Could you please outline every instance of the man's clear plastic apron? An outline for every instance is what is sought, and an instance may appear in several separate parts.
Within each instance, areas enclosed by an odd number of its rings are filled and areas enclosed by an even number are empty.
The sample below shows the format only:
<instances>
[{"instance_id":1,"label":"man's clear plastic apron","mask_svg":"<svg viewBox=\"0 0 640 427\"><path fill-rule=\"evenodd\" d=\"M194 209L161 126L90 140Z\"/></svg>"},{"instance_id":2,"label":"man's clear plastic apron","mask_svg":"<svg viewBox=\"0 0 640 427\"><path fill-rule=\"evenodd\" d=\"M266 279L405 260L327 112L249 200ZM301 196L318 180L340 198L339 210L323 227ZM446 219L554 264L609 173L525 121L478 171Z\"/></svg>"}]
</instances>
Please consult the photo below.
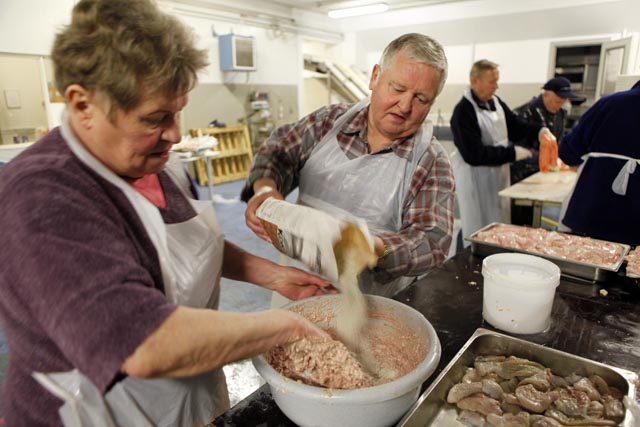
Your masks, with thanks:
<instances>
[{"instance_id":1,"label":"man's clear plastic apron","mask_svg":"<svg viewBox=\"0 0 640 427\"><path fill-rule=\"evenodd\" d=\"M430 123L425 123L414 135L414 146L410 159L403 158L390 151L382 154L368 154L350 160L340 147L337 136L344 124L360 111L369 105L369 100L364 100L352 107L336 120L332 129L313 150L309 158L300 172L299 194L297 203L315 208L342 218L357 217L365 220L372 234L382 231L398 232L402 225L402 208L414 174L432 139L433 127ZM370 271L366 270L359 276L360 288L365 293L386 296L392 296L414 281L417 277L401 277L389 283L378 283ZM289 258L289 265L305 268L302 264Z\"/></svg>"},{"instance_id":2,"label":"man's clear plastic apron","mask_svg":"<svg viewBox=\"0 0 640 427\"><path fill-rule=\"evenodd\" d=\"M508 199L499 197L498 192L510 185L509 163L499 166L472 166L465 162L459 152L455 150L451 156L452 163L456 185L457 198L462 222L463 235L468 236L479 229L493 222L510 223L510 203ZM471 102L475 110L481 132L482 143L486 146L508 146L509 142L505 114L497 98L493 97L497 111L482 110L474 101L469 88L464 92L464 97Z\"/></svg>"},{"instance_id":3,"label":"man's clear plastic apron","mask_svg":"<svg viewBox=\"0 0 640 427\"><path fill-rule=\"evenodd\" d=\"M65 402L60 411L66 426L114 426L118 425L153 426L204 426L229 407L229 402L224 374L221 369L188 378L147 380L129 377L118 383L103 397L89 380L76 370L54 374L35 374L36 379ZM167 299L175 304L200 308L217 308L223 254L224 240L211 202L198 201L188 198L197 214L194 218L179 224L165 224L158 209L130 185L109 170L89 153L74 137L66 120L63 120L62 133L69 146L76 156L94 171L122 190L135 209L157 251ZM166 169L186 195L189 183L179 162L172 159Z\"/></svg>"},{"instance_id":4,"label":"man's clear plastic apron","mask_svg":"<svg viewBox=\"0 0 640 427\"><path fill-rule=\"evenodd\" d=\"M635 173L637 167L640 166L640 159L633 158L619 154L600 152L591 152L582 156L582 162L578 169L577 176L573 187L571 191L565 198L562 204L560 216L560 223L558 227L558 231L572 231L562 221L565 215L576 187L578 186L583 169L589 158L609 158L621 160L625 160L625 163L612 183L611 188L612 192L622 196L626 195L629 178L629 175Z\"/></svg>"}]
</instances>

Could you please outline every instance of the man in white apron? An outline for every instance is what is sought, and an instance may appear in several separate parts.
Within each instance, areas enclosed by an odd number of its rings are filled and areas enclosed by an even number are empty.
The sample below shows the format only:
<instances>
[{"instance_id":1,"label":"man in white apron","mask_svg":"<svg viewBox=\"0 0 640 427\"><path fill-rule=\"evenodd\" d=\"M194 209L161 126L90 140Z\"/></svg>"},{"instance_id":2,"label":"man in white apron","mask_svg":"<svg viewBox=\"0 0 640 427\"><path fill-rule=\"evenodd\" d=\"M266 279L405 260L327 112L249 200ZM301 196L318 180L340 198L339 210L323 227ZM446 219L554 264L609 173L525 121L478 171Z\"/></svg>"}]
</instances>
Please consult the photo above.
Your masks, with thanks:
<instances>
[{"instance_id":1,"label":"man in white apron","mask_svg":"<svg viewBox=\"0 0 640 427\"><path fill-rule=\"evenodd\" d=\"M638 169L640 160L640 82L636 82L630 90L617 92L600 99L582 116L579 123L565 137L559 147L559 154L564 163L578 168L578 177L574 188L563 204L560 229L600 239L636 245L640 244L640 173Z\"/></svg>"},{"instance_id":2,"label":"man in white apron","mask_svg":"<svg viewBox=\"0 0 640 427\"><path fill-rule=\"evenodd\" d=\"M258 151L242 197L248 204L246 212L247 225L260 237L269 240L254 212L267 197L281 198L299 185L298 202L343 217L354 216L365 220L374 237L374 247L379 258L377 267L360 275L360 286L363 292L391 296L431 269L440 265L446 257L451 240L453 220L453 183L451 169L446 153L433 136L433 126L425 118L446 80L447 64L443 49L435 40L420 34L407 34L391 42L384 51L379 65L375 65L370 82L371 98L354 105L339 104L323 108L293 124L278 128Z\"/></svg>"},{"instance_id":3,"label":"man in white apron","mask_svg":"<svg viewBox=\"0 0 640 427\"><path fill-rule=\"evenodd\" d=\"M171 146L181 139L178 119L200 70L206 66L207 50L198 50L185 26L176 18L162 13L154 2L146 0L80 0L74 8L71 24L56 36L52 53L58 89L65 96L66 108L61 124L2 168L0 176L0 198L6 204L0 212L0 252L4 262L0 278L0 315L11 352L7 373L2 386L3 416L11 427L57 426L204 426L229 407L222 365L252 356L305 335L328 336L309 321L287 310L246 313L217 312L220 276L256 284L294 299L321 294L329 282L312 274L279 265L247 253L223 239L211 202L193 201L188 179L179 162L168 167Z\"/></svg>"},{"instance_id":4,"label":"man in white apron","mask_svg":"<svg viewBox=\"0 0 640 427\"><path fill-rule=\"evenodd\" d=\"M488 60L480 60L473 64L470 74L470 87L466 88L462 100L456 105L450 122L456 148L451 157L456 183L457 198L462 222L462 232L467 236L493 222L510 223L510 200L498 196L499 191L509 186L509 163L531 157L530 149L515 145L509 141L520 140L526 137L536 139L551 135L548 129L539 125L529 124L516 116L495 94L498 87L499 74L498 65Z\"/></svg>"}]
</instances>

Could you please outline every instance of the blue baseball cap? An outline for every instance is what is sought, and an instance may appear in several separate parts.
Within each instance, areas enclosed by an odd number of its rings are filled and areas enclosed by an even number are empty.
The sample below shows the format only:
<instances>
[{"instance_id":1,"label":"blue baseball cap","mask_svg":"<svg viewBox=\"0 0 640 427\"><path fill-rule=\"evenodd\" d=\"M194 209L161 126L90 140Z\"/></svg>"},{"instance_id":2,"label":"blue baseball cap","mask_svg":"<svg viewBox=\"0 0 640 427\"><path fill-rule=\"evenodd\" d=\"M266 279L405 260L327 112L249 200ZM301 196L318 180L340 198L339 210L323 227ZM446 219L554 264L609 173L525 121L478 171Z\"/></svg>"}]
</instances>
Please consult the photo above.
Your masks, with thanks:
<instances>
[{"instance_id":1,"label":"blue baseball cap","mask_svg":"<svg viewBox=\"0 0 640 427\"><path fill-rule=\"evenodd\" d=\"M566 78L562 77L555 77L547 82L543 87L543 89L552 91L558 96L565 99L569 98L570 99L579 98L571 89L570 81Z\"/></svg>"}]
</instances>

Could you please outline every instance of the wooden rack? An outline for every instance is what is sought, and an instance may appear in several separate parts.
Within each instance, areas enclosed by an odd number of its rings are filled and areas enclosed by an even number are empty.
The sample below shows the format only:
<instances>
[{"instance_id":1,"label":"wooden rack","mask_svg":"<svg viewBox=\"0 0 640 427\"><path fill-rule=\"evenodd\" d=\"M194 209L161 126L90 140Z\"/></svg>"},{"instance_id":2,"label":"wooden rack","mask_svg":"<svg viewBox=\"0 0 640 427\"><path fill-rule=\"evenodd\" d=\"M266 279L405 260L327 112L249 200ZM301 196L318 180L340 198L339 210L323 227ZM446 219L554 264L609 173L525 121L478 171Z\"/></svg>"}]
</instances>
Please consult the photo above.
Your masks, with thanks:
<instances>
[{"instance_id":1,"label":"wooden rack","mask_svg":"<svg viewBox=\"0 0 640 427\"><path fill-rule=\"evenodd\" d=\"M189 132L192 137L197 137L203 135L210 135L218 139L219 144L211 149L220 152L218 156L211 158L212 174L212 179L214 184L243 179L247 177L251 164L253 156L251 144L248 129L246 125L236 125L220 128L200 128L190 129ZM205 160L200 158L195 163L197 177L200 185L208 185Z\"/></svg>"}]
</instances>

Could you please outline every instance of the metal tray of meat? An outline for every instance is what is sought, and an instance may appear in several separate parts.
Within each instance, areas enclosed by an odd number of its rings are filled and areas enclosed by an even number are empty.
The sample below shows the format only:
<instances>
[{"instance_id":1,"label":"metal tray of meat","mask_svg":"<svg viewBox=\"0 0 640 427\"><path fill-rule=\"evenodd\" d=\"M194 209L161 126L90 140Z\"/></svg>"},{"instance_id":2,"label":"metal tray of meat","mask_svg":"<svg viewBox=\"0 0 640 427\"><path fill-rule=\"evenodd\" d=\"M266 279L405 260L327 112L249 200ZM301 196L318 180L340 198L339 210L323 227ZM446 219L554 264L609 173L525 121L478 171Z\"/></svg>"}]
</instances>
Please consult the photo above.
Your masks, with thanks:
<instances>
[{"instance_id":1,"label":"metal tray of meat","mask_svg":"<svg viewBox=\"0 0 640 427\"><path fill-rule=\"evenodd\" d=\"M638 262L640 259L640 244L630 250L627 254L626 258L625 271L625 275L630 278L635 280L640 279L640 266ZM633 258L635 262L632 262L631 258ZM630 263L634 266L631 268Z\"/></svg>"},{"instance_id":2,"label":"metal tray of meat","mask_svg":"<svg viewBox=\"0 0 640 427\"><path fill-rule=\"evenodd\" d=\"M501 355L525 358L539 363L550 369L555 375L566 376L573 374L584 376L596 374L603 378L609 386L614 386L631 399L635 398L638 375L630 371L614 367L540 345L485 329L479 327L451 361L400 421L396 427L465 427L457 421L457 410L455 405L447 403L446 398L451 387L460 382L467 368L472 366L477 356ZM624 421L619 425L625 427L634 427L633 418L627 408Z\"/></svg>"},{"instance_id":3,"label":"metal tray of meat","mask_svg":"<svg viewBox=\"0 0 640 427\"><path fill-rule=\"evenodd\" d=\"M531 251L496 244L479 240L476 236L481 232L486 231L495 226L502 225L513 226L510 224L492 223L469 236L464 239L471 243L471 249L474 254L486 256L498 253L509 252L523 253L538 256L549 260L553 262L560 268L562 275L572 277L594 281L604 281L616 274L623 262L626 254L630 251L630 246L625 244L599 240L604 243L618 245L622 248L622 252L619 256L615 263L608 265L601 265L571 260L563 258Z\"/></svg>"}]
</instances>

